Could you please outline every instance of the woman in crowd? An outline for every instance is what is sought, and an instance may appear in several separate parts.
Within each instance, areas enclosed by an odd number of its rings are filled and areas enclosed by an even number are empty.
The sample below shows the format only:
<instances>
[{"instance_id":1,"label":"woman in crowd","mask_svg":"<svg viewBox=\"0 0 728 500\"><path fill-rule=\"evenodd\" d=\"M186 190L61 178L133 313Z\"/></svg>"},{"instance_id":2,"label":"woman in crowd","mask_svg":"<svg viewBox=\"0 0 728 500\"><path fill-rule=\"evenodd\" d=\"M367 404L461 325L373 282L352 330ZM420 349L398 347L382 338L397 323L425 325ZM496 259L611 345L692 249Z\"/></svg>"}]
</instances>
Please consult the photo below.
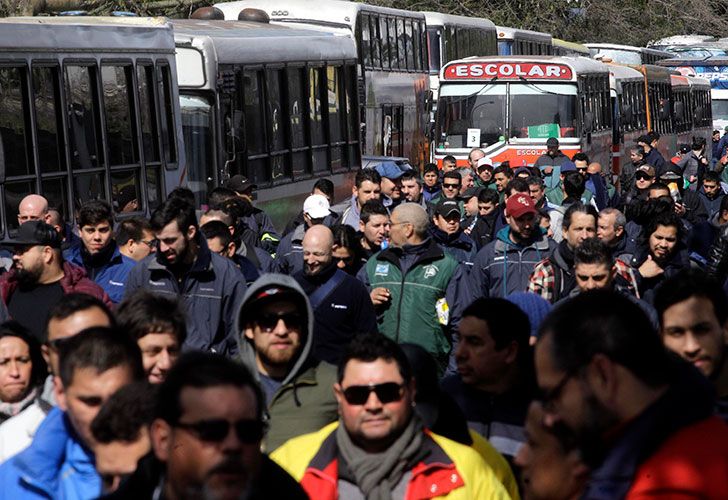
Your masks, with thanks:
<instances>
[{"instance_id":1,"label":"woman in crowd","mask_svg":"<svg viewBox=\"0 0 728 500\"><path fill-rule=\"evenodd\" d=\"M40 346L36 339L25 329L16 322L9 321L0 325L0 423L15 415L33 403L41 388L47 372L47 366L42 356Z\"/></svg>"}]
</instances>

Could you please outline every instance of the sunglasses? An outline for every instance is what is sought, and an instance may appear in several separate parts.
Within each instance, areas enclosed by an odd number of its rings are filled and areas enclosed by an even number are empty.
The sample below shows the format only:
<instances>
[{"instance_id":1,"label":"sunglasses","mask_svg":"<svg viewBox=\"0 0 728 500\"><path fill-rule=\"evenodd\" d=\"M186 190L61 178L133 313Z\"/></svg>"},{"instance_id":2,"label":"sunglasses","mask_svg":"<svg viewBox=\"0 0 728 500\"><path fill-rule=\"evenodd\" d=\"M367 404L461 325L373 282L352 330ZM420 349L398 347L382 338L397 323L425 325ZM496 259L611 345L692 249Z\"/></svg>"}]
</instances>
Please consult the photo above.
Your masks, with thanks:
<instances>
[{"instance_id":1,"label":"sunglasses","mask_svg":"<svg viewBox=\"0 0 728 500\"><path fill-rule=\"evenodd\" d=\"M342 391L347 403L354 405L363 405L368 401L370 393L374 392L381 403L384 404L400 401L403 396L404 385L398 384L394 382L388 382L386 383L372 385L350 386Z\"/></svg>"},{"instance_id":2,"label":"sunglasses","mask_svg":"<svg viewBox=\"0 0 728 500\"><path fill-rule=\"evenodd\" d=\"M301 327L303 320L302 315L297 312L287 312L289 313L269 314L263 314L258 317L256 321L259 327L266 332L272 332L278 324L279 320L283 320L286 326L293 329Z\"/></svg>"},{"instance_id":3,"label":"sunglasses","mask_svg":"<svg viewBox=\"0 0 728 500\"><path fill-rule=\"evenodd\" d=\"M48 340L46 343L52 350L57 351L59 350L61 346L65 344L71 337L63 337L65 338L60 338L52 340Z\"/></svg>"},{"instance_id":4,"label":"sunglasses","mask_svg":"<svg viewBox=\"0 0 728 500\"><path fill-rule=\"evenodd\" d=\"M459 189L461 185L459 184L443 184L443 188L446 189Z\"/></svg>"},{"instance_id":5,"label":"sunglasses","mask_svg":"<svg viewBox=\"0 0 728 500\"><path fill-rule=\"evenodd\" d=\"M638 180L649 180L653 178L647 174L643 173L639 173L635 175L635 178Z\"/></svg>"},{"instance_id":6,"label":"sunglasses","mask_svg":"<svg viewBox=\"0 0 728 500\"><path fill-rule=\"evenodd\" d=\"M248 444L254 444L260 441L263 437L265 430L265 423L255 420L239 420L235 422L230 422L223 419L216 419L214 420L203 420L192 423L186 423L178 422L175 426L192 432L202 441L213 443L218 443L224 440L228 435L231 426L234 428L238 439L242 442Z\"/></svg>"}]
</instances>

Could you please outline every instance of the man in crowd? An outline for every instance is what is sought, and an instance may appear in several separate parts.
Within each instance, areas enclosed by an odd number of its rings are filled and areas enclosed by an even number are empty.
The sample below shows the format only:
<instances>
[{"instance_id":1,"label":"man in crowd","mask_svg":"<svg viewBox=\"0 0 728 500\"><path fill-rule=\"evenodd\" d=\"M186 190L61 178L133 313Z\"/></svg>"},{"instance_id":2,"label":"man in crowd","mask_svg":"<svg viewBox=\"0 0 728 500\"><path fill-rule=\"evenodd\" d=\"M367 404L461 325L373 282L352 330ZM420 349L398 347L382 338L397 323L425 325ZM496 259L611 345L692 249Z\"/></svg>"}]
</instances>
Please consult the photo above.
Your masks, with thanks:
<instances>
[{"instance_id":1,"label":"man in crowd","mask_svg":"<svg viewBox=\"0 0 728 500\"><path fill-rule=\"evenodd\" d=\"M653 166L657 177L661 177L663 173L667 170L668 165L661 153L658 151L657 146L660 136L658 132L651 132L637 138L637 145L643 149L645 155L644 160L645 164Z\"/></svg>"},{"instance_id":2,"label":"man in crowd","mask_svg":"<svg viewBox=\"0 0 728 500\"><path fill-rule=\"evenodd\" d=\"M139 346L142 356L143 367L149 383L156 384L163 382L167 374L179 356L187 334L186 319L177 298L157 295L145 290L139 290L121 303L117 311L117 322L119 329L129 335Z\"/></svg>"},{"instance_id":3,"label":"man in crowd","mask_svg":"<svg viewBox=\"0 0 728 500\"><path fill-rule=\"evenodd\" d=\"M307 496L293 479L261 452L261 444L265 431L265 401L258 384L245 367L215 354L195 352L184 355L161 386L150 431L153 453L143 458L132 476L108 499L153 498L157 495L167 500L180 500L196 498L235 499L246 498L303 500Z\"/></svg>"},{"instance_id":4,"label":"man in crowd","mask_svg":"<svg viewBox=\"0 0 728 500\"><path fill-rule=\"evenodd\" d=\"M637 168L633 177L633 184L628 186L623 186L619 205L625 210L625 214L629 215L628 207L647 199L650 187L656 182L655 168L653 166L644 164Z\"/></svg>"},{"instance_id":5,"label":"man in crowd","mask_svg":"<svg viewBox=\"0 0 728 500\"><path fill-rule=\"evenodd\" d=\"M464 295L464 270L455 259L450 256L429 236L427 212L419 205L408 203L399 206L392 212L390 236L391 246L370 258L358 275L370 291L371 299L379 316L378 321L380 332L399 342L408 342L420 345L437 360L443 370L446 366L451 345L451 329L458 324L461 300Z\"/></svg>"},{"instance_id":6,"label":"man in crowd","mask_svg":"<svg viewBox=\"0 0 728 500\"><path fill-rule=\"evenodd\" d=\"M486 158L482 158L478 160L476 170L478 175L475 181L475 185L481 187L487 188L494 189L493 184L493 174L494 168L492 162Z\"/></svg>"},{"instance_id":7,"label":"man in crowd","mask_svg":"<svg viewBox=\"0 0 728 500\"><path fill-rule=\"evenodd\" d=\"M626 263L630 263L634 254L636 245L635 239L629 236L626 231L627 220L623 213L617 209L609 207L599 212L597 223L597 237L609 247L611 252L615 259L619 259Z\"/></svg>"},{"instance_id":8,"label":"man in crowd","mask_svg":"<svg viewBox=\"0 0 728 500\"><path fill-rule=\"evenodd\" d=\"M430 233L435 242L449 255L453 257L456 261L465 265L468 270L471 268L477 251L471 238L465 234L461 226L461 214L459 204L454 200L441 200L434 209L433 222Z\"/></svg>"},{"instance_id":9,"label":"man in crowd","mask_svg":"<svg viewBox=\"0 0 728 500\"><path fill-rule=\"evenodd\" d=\"M728 354L725 342L728 337L728 301L725 292L717 282L699 270L683 270L665 281L656 291L654 304L659 316L662 340L666 347L693 365L714 384L717 398L716 411L724 420L728 420Z\"/></svg>"},{"instance_id":10,"label":"man in crowd","mask_svg":"<svg viewBox=\"0 0 728 500\"><path fill-rule=\"evenodd\" d=\"M448 155L443 158L442 163L442 172L445 173L456 170L457 168L457 161L455 157L451 155Z\"/></svg>"},{"instance_id":11,"label":"man in crowd","mask_svg":"<svg viewBox=\"0 0 728 500\"><path fill-rule=\"evenodd\" d=\"M605 243L597 238L589 237L574 249L574 270L575 286L568 296L594 289L603 289L616 290L628 296L635 297L637 292L637 284L633 269L626 263L613 257L611 250ZM650 310L645 303L645 310Z\"/></svg>"},{"instance_id":12,"label":"man in crowd","mask_svg":"<svg viewBox=\"0 0 728 500\"><path fill-rule=\"evenodd\" d=\"M126 290L127 298L140 289L176 298L180 297L186 314L188 333L185 343L186 347L232 355L237 351L236 336L233 327L236 312L246 288L240 272L231 261L211 252L199 230L193 207L183 200L170 198L152 214L151 225L159 244L158 251L138 263L129 274Z\"/></svg>"},{"instance_id":13,"label":"man in crowd","mask_svg":"<svg viewBox=\"0 0 728 500\"><path fill-rule=\"evenodd\" d=\"M360 214L359 229L361 237L360 239L361 245L367 259L379 251L389 236L390 226L390 218L389 213L379 200L370 200L363 205Z\"/></svg>"},{"instance_id":14,"label":"man in crowd","mask_svg":"<svg viewBox=\"0 0 728 500\"><path fill-rule=\"evenodd\" d=\"M370 200L380 200L381 196L381 186L382 180L380 175L375 169L367 168L357 171L354 184L352 188L352 197L347 207L342 211L341 223L351 226L354 230L359 230L360 212L364 203Z\"/></svg>"},{"instance_id":15,"label":"man in crowd","mask_svg":"<svg viewBox=\"0 0 728 500\"><path fill-rule=\"evenodd\" d=\"M334 192L335 190L333 182L327 178L319 178L315 182L310 194L316 194L323 195L328 201L331 206L334 202ZM301 210L295 217L288 222L284 230L283 237L292 231L301 224L305 222L303 210Z\"/></svg>"},{"instance_id":16,"label":"man in crowd","mask_svg":"<svg viewBox=\"0 0 728 500\"><path fill-rule=\"evenodd\" d=\"M561 166L565 163L570 161L568 157L559 149L560 145L558 139L554 137L549 137L546 142L547 151L537 159L534 166L539 168L544 178L547 196L551 199L550 196L552 192L561 192L560 184Z\"/></svg>"},{"instance_id":17,"label":"man in crowd","mask_svg":"<svg viewBox=\"0 0 728 500\"><path fill-rule=\"evenodd\" d=\"M64 221L61 213L55 209L49 209L48 211L49 217L50 215L48 224L52 226L60 234L62 241L62 250L64 251L77 245L81 245L81 238L73 232L72 226Z\"/></svg>"},{"instance_id":18,"label":"man in crowd","mask_svg":"<svg viewBox=\"0 0 728 500\"><path fill-rule=\"evenodd\" d=\"M91 430L91 423L103 403L122 386L143 378L143 373L139 349L133 341L119 332L108 328L91 328L68 339L60 348L60 365L55 388L59 407L52 410L38 429L30 446L0 466L0 479L3 485L3 495L9 498L96 498L101 492L101 480L94 468L93 450L95 443Z\"/></svg>"},{"instance_id":19,"label":"man in crowd","mask_svg":"<svg viewBox=\"0 0 728 500\"><path fill-rule=\"evenodd\" d=\"M596 290L580 295L555 308L542 326L535 354L538 383L543 394L544 424L554 426L561 422L574 432L582 451L582 458L593 470L583 498L631 498L664 497L723 498L728 490L728 426L713 414L713 398L709 383L696 371L679 360L669 357L649 321L638 305L616 292Z\"/></svg>"},{"instance_id":20,"label":"man in crowd","mask_svg":"<svg viewBox=\"0 0 728 500\"><path fill-rule=\"evenodd\" d=\"M260 383L264 393L264 410L269 418L269 428L265 441L266 449L272 451L292 437L318 429L336 419L336 406L331 389L335 379L335 367L311 358L315 317L308 298L296 281L287 275L267 274L258 279L249 289L238 312L236 326L240 348L240 358Z\"/></svg>"},{"instance_id":21,"label":"man in crowd","mask_svg":"<svg viewBox=\"0 0 728 500\"><path fill-rule=\"evenodd\" d=\"M231 260L242 273L248 285L254 281L259 277L260 272L253 262L245 256L238 254L235 241L227 226L222 222L218 220L211 220L200 226L200 230L205 238L210 251Z\"/></svg>"},{"instance_id":22,"label":"man in crowd","mask_svg":"<svg viewBox=\"0 0 728 500\"><path fill-rule=\"evenodd\" d=\"M148 220L142 217L133 217L119 221L114 238L121 254L135 261L140 261L156 250L157 243Z\"/></svg>"},{"instance_id":23,"label":"man in crowd","mask_svg":"<svg viewBox=\"0 0 728 500\"><path fill-rule=\"evenodd\" d=\"M395 162L387 161L377 165L376 170L381 175L381 192L383 205L391 210L401 202L402 195L401 186L401 178L403 171Z\"/></svg>"},{"instance_id":24,"label":"man in crowd","mask_svg":"<svg viewBox=\"0 0 728 500\"><path fill-rule=\"evenodd\" d=\"M408 202L420 204L424 207L426 207L426 203L423 196L423 183L416 169L411 169L403 172L400 178L401 186L401 190L404 202Z\"/></svg>"},{"instance_id":25,"label":"man in crowd","mask_svg":"<svg viewBox=\"0 0 728 500\"><path fill-rule=\"evenodd\" d=\"M424 184L423 189L423 199L427 204L434 198L438 197L441 193L441 185L439 176L440 172L436 164L430 163L425 166L423 173L423 180Z\"/></svg>"},{"instance_id":26,"label":"man in crowd","mask_svg":"<svg viewBox=\"0 0 728 500\"><path fill-rule=\"evenodd\" d=\"M18 207L18 224L21 225L26 222L31 221L41 221L50 224L50 220L49 207L47 199L40 195L35 194L31 194L24 197L21 201Z\"/></svg>"},{"instance_id":27,"label":"man in crowd","mask_svg":"<svg viewBox=\"0 0 728 500\"><path fill-rule=\"evenodd\" d=\"M250 211L243 216L244 223L257 234L257 245L272 253L275 249L280 238L269 216L262 210L253 206L254 191L258 187L245 177L239 174L233 176L225 182L224 186L234 192L238 198L242 199L250 205Z\"/></svg>"},{"instance_id":28,"label":"man in crowd","mask_svg":"<svg viewBox=\"0 0 728 500\"><path fill-rule=\"evenodd\" d=\"M39 339L43 338L44 323L47 313L64 294L75 292L87 293L104 301L107 305L111 305L110 299L101 287L86 277L83 269L63 260L60 237L51 226L40 221L30 221L21 225L16 238L6 243L14 249L15 268L0 277L0 293L11 317L27 328Z\"/></svg>"},{"instance_id":29,"label":"man in crowd","mask_svg":"<svg viewBox=\"0 0 728 500\"><path fill-rule=\"evenodd\" d=\"M514 172L508 166L500 165L494 168L493 172L493 176L495 187L500 196L502 202L506 198L505 189L508 183L512 180L514 176Z\"/></svg>"},{"instance_id":30,"label":"man in crowd","mask_svg":"<svg viewBox=\"0 0 728 500\"><path fill-rule=\"evenodd\" d=\"M469 234L472 230L477 222L479 214L478 198L479 194L486 188L476 187L471 187L462 191L461 198L463 202L463 211L461 225L466 234Z\"/></svg>"},{"instance_id":31,"label":"man in crowd","mask_svg":"<svg viewBox=\"0 0 728 500\"><path fill-rule=\"evenodd\" d=\"M495 239L480 250L476 256L469 280L472 301L480 297L497 297L504 298L512 293L526 290L530 276L536 264L554 251L556 244L542 232L538 222L538 214L533 201L528 194L516 193L506 200L505 213L508 226L498 232Z\"/></svg>"},{"instance_id":32,"label":"man in crowd","mask_svg":"<svg viewBox=\"0 0 728 500\"><path fill-rule=\"evenodd\" d=\"M471 230L469 235L475 244L478 251L494 239L496 231L496 225L501 214L499 207L499 195L495 190L486 188L480 188L481 190L478 195L478 213L475 224Z\"/></svg>"},{"instance_id":33,"label":"man in crowd","mask_svg":"<svg viewBox=\"0 0 728 500\"><path fill-rule=\"evenodd\" d=\"M493 472L474 449L425 431L422 421L414 413L415 388L408 360L397 344L381 335L369 335L355 339L339 365L338 380L334 388L339 406L340 421L312 434L304 435L290 441L271 456L287 470L313 498L427 498L452 495L470 499L506 498L507 494Z\"/></svg>"},{"instance_id":34,"label":"man in crowd","mask_svg":"<svg viewBox=\"0 0 728 500\"><path fill-rule=\"evenodd\" d=\"M462 184L461 191L469 188L474 186L474 179L473 170L468 167L462 167L457 169L457 171L460 175Z\"/></svg>"},{"instance_id":35,"label":"man in crowd","mask_svg":"<svg viewBox=\"0 0 728 500\"><path fill-rule=\"evenodd\" d=\"M312 351L315 358L335 365L343 354L347 345L358 332L377 332L376 316L366 288L361 282L338 268L332 257L334 238L330 229L322 225L311 227L304 237L303 242L304 269L293 276L308 297L314 316L313 341Z\"/></svg>"},{"instance_id":36,"label":"man in crowd","mask_svg":"<svg viewBox=\"0 0 728 500\"><path fill-rule=\"evenodd\" d=\"M444 173L442 181L442 191L440 195L430 201L430 207L435 207L442 199L452 199L457 200L459 197L462 185L462 178L457 171L452 170Z\"/></svg>"},{"instance_id":37,"label":"man in crowd","mask_svg":"<svg viewBox=\"0 0 728 500\"><path fill-rule=\"evenodd\" d=\"M65 295L49 310L44 331L44 340L41 349L50 373L46 379L41 393L33 404L0 425L0 463L26 448L31 442L38 427L49 412L57 404L54 392L54 375L59 375L59 349L65 339L69 338L88 328L97 327L111 327L115 322L108 308L101 300L84 293L70 293Z\"/></svg>"},{"instance_id":38,"label":"man in crowd","mask_svg":"<svg viewBox=\"0 0 728 500\"><path fill-rule=\"evenodd\" d=\"M114 221L112 209L107 202L99 200L93 200L84 204L79 211L78 222L82 243L65 251L63 256L68 262L85 269L87 276L104 289L114 304L118 304L124 296L125 285L129 273L136 263L135 260L121 253L119 248L113 238L113 227Z\"/></svg>"},{"instance_id":39,"label":"man in crowd","mask_svg":"<svg viewBox=\"0 0 728 500\"><path fill-rule=\"evenodd\" d=\"M482 435L502 454L510 460L514 458L519 448L525 441L524 424L529 404L536 396L536 386L529 340L530 330L528 317L514 304L502 298L480 298L465 309L459 327L459 340L455 355L458 373L447 377L442 382L442 389L455 399L468 421L468 426Z\"/></svg>"},{"instance_id":40,"label":"man in crowd","mask_svg":"<svg viewBox=\"0 0 728 500\"><path fill-rule=\"evenodd\" d=\"M485 152L479 148L472 148L468 155L468 163L472 171L477 171L478 166L480 160L486 156Z\"/></svg>"},{"instance_id":41,"label":"man in crowd","mask_svg":"<svg viewBox=\"0 0 728 500\"><path fill-rule=\"evenodd\" d=\"M720 208L722 200L725 195L721 186L720 174L713 171L709 171L704 174L702 181L702 185L699 191L699 195L705 209L708 213L708 217L709 219L713 218Z\"/></svg>"}]
</instances>

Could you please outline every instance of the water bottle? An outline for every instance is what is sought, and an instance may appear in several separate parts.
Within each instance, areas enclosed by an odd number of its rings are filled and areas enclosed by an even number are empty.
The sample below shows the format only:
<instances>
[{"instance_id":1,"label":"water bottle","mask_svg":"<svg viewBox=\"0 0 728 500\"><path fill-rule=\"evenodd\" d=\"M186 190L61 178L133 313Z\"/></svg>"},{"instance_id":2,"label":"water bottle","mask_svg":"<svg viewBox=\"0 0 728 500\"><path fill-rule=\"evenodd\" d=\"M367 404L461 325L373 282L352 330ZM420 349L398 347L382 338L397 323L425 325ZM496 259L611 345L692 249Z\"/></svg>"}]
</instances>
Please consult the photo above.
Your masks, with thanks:
<instances>
[{"instance_id":1,"label":"water bottle","mask_svg":"<svg viewBox=\"0 0 728 500\"><path fill-rule=\"evenodd\" d=\"M676 204L682 204L682 200L681 195L676 182L672 182L668 184L668 185L670 192L670 194L673 200Z\"/></svg>"}]
</instances>

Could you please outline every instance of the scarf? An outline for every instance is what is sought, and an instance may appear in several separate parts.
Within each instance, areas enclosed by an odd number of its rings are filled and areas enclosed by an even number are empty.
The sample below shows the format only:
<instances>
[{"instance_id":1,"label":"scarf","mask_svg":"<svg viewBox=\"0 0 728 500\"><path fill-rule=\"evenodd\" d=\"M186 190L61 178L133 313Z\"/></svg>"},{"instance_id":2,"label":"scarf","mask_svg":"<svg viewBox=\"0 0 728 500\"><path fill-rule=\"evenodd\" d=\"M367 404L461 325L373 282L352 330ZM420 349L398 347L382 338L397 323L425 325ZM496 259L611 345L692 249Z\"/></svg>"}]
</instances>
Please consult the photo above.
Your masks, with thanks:
<instances>
[{"instance_id":1,"label":"scarf","mask_svg":"<svg viewBox=\"0 0 728 500\"><path fill-rule=\"evenodd\" d=\"M40 385L32 388L22 400L14 403L4 402L0 402L0 422L3 422L19 413L33 403L38 395L40 390Z\"/></svg>"},{"instance_id":2,"label":"scarf","mask_svg":"<svg viewBox=\"0 0 728 500\"><path fill-rule=\"evenodd\" d=\"M391 500L391 493L418 455L424 441L423 424L417 415L413 414L412 418L399 437L384 451L380 453L368 453L363 450L353 443L343 424L339 425L336 431L336 441L339 452L355 479L357 485L367 500Z\"/></svg>"}]
</instances>

